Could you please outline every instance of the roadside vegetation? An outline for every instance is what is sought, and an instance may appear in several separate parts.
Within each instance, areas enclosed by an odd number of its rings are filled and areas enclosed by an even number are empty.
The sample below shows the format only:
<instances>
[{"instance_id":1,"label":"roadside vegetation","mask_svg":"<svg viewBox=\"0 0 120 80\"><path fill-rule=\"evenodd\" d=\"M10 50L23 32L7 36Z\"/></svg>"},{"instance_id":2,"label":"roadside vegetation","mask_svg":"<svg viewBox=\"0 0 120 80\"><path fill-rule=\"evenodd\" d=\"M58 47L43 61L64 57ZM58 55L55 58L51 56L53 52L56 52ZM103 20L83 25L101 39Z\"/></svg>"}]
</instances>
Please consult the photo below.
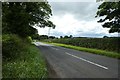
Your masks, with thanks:
<instances>
[{"instance_id":1,"label":"roadside vegetation","mask_svg":"<svg viewBox=\"0 0 120 80\"><path fill-rule=\"evenodd\" d=\"M46 66L45 61L40 53L39 49L36 46L29 43L28 42L32 41L29 39L23 40L16 35L10 34L6 34L8 35L3 35L2 41L3 43L3 61L2 65L3 64L2 68L3 78L40 78L42 79L47 77L47 70Z\"/></svg>"},{"instance_id":2,"label":"roadside vegetation","mask_svg":"<svg viewBox=\"0 0 120 80\"><path fill-rule=\"evenodd\" d=\"M39 50L36 46L32 44L32 39L34 35L38 34L37 28L32 27L36 25L40 27L51 27L52 25L53 29L55 26L49 19L52 14L50 13L52 12L50 6L47 1L44 2L6 2L2 3L2 14L0 17L2 17L2 63L3 61L2 68L2 74L3 78L34 78L43 79L47 78L47 70L45 61L42 56Z\"/></svg>"}]
</instances>

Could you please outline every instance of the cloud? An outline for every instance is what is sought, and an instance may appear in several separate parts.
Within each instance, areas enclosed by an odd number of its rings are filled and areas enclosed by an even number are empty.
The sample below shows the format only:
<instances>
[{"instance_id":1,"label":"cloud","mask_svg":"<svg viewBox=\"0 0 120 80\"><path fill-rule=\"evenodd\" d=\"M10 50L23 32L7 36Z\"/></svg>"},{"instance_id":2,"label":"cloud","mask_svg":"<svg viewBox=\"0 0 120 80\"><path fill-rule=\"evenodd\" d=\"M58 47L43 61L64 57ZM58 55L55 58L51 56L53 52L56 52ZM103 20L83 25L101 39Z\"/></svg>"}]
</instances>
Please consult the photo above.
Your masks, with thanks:
<instances>
[{"instance_id":1,"label":"cloud","mask_svg":"<svg viewBox=\"0 0 120 80\"><path fill-rule=\"evenodd\" d=\"M96 2L96 0L47 0L50 2Z\"/></svg>"},{"instance_id":2,"label":"cloud","mask_svg":"<svg viewBox=\"0 0 120 80\"><path fill-rule=\"evenodd\" d=\"M53 6L51 6L53 11L53 15L63 16L65 14L69 13L74 15L75 17L76 18L80 20L86 20L84 21L90 20L94 18L95 18L96 13L97 9L97 8L100 4L101 3L89 2L53 2L49 3Z\"/></svg>"},{"instance_id":3,"label":"cloud","mask_svg":"<svg viewBox=\"0 0 120 80\"><path fill-rule=\"evenodd\" d=\"M50 33L50 35L58 37L66 35L62 32L56 31L54 31Z\"/></svg>"},{"instance_id":4,"label":"cloud","mask_svg":"<svg viewBox=\"0 0 120 80\"><path fill-rule=\"evenodd\" d=\"M77 37L79 36L83 37L81 36L88 37L102 37L106 35L109 36L116 36L117 34L113 33L115 34L109 34L108 31L110 29L104 28L103 28L101 23L97 23L97 22L99 19L100 18L95 18L96 13L97 9L97 8L100 4L101 3L89 2L50 2L51 8L52 6L53 15L50 19L56 26L56 28L50 30L50 34L51 36L55 36L60 37L58 36L72 35ZM48 35L48 32L49 28L45 27L47 28L39 28L38 30L40 35L41 34Z\"/></svg>"}]
</instances>

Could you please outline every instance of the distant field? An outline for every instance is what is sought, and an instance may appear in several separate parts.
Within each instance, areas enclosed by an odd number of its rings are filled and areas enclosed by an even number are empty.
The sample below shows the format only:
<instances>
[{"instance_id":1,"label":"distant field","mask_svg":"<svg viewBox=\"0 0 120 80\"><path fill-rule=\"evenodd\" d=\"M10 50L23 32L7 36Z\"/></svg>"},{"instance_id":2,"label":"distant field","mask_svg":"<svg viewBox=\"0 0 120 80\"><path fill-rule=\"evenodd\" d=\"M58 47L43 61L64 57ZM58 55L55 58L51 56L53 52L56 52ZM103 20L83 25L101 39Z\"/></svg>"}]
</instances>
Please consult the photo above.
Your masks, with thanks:
<instances>
[{"instance_id":1,"label":"distant field","mask_svg":"<svg viewBox=\"0 0 120 80\"><path fill-rule=\"evenodd\" d=\"M50 42L59 43L71 45L76 46L89 48L98 49L109 51L115 52L120 53L119 50L120 52L120 50L119 46L120 48L119 44L120 38L65 38L67 39L64 38L62 39L54 39L46 40L44 41Z\"/></svg>"}]
</instances>

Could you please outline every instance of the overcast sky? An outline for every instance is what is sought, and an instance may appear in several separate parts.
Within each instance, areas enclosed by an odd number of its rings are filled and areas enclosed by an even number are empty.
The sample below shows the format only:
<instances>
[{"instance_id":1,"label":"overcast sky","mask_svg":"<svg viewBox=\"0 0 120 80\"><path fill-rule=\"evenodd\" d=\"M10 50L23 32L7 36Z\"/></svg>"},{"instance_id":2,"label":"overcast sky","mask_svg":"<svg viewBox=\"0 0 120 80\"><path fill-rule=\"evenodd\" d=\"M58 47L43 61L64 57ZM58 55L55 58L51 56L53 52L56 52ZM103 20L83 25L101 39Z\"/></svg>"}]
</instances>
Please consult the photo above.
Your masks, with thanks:
<instances>
[{"instance_id":1,"label":"overcast sky","mask_svg":"<svg viewBox=\"0 0 120 80\"><path fill-rule=\"evenodd\" d=\"M97 23L97 22L99 19L100 18L95 18L95 17L97 10L98 6L102 3L90 2L49 2L49 3L51 6L53 15L50 19L56 26L56 28L54 29L51 28L50 31L50 36L56 36L56 37L68 35L72 35L76 37L95 37L112 36L118 36L117 33L115 33L109 34L108 31L110 29L103 28L101 23ZM38 28L38 31L40 35L48 35L48 32L49 28L45 27L47 28Z\"/></svg>"}]
</instances>

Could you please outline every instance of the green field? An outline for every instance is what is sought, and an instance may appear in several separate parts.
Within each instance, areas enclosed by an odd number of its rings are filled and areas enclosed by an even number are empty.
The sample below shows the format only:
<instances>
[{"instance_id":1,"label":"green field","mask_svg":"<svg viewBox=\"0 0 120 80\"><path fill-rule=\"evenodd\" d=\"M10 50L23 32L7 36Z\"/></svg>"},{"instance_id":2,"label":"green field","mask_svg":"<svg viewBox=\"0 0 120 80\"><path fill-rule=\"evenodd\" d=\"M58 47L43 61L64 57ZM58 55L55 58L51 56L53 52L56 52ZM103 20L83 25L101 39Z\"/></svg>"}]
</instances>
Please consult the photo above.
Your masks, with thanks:
<instances>
[{"instance_id":1,"label":"green field","mask_svg":"<svg viewBox=\"0 0 120 80\"><path fill-rule=\"evenodd\" d=\"M119 49L120 45L119 44L120 38L64 38L60 39L55 39L43 40L47 42L60 43L70 45L81 47L90 48L103 50L115 52L120 53L119 50L120 52L120 47Z\"/></svg>"}]
</instances>

